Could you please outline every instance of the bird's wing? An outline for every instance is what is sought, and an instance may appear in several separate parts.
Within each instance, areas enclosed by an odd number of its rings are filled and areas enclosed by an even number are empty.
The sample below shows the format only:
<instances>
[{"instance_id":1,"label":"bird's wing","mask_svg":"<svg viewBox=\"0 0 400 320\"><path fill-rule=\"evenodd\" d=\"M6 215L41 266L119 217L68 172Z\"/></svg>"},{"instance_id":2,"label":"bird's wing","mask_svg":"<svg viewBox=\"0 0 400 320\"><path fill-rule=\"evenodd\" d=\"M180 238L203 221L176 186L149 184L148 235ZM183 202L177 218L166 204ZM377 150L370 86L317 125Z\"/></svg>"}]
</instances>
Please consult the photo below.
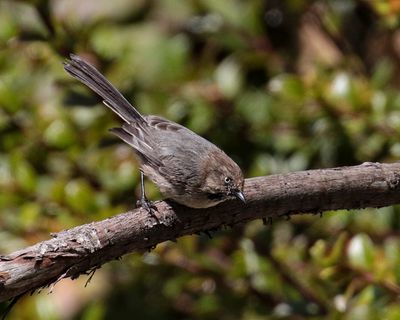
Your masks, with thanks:
<instances>
[{"instance_id":1,"label":"bird's wing","mask_svg":"<svg viewBox=\"0 0 400 320\"><path fill-rule=\"evenodd\" d=\"M124 124L122 128L113 128L109 130L109 131L117 136L122 140L133 148L135 152L142 162L151 165L151 167L156 168L162 165L161 159L158 158L157 154L154 150L151 145L147 144L143 134L140 129L132 125Z\"/></svg>"},{"instance_id":2,"label":"bird's wing","mask_svg":"<svg viewBox=\"0 0 400 320\"><path fill-rule=\"evenodd\" d=\"M169 132L177 132L181 130L186 130L184 131L190 130L185 127L174 122L158 116L152 115L148 115L150 116L145 116L145 119L149 126L154 128L160 131Z\"/></svg>"}]
</instances>

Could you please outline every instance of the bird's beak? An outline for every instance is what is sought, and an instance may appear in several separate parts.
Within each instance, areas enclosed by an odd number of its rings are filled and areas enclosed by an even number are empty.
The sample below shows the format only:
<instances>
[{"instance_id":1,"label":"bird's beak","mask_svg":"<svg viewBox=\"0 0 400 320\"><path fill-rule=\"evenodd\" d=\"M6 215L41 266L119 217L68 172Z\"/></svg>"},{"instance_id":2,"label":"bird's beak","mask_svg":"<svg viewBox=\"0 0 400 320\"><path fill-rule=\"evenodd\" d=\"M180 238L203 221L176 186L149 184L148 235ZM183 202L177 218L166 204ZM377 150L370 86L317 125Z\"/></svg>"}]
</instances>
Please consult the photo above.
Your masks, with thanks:
<instances>
[{"instance_id":1,"label":"bird's beak","mask_svg":"<svg viewBox=\"0 0 400 320\"><path fill-rule=\"evenodd\" d=\"M236 198L240 200L244 203L246 203L246 200L244 195L242 191L234 191L233 194Z\"/></svg>"}]
</instances>

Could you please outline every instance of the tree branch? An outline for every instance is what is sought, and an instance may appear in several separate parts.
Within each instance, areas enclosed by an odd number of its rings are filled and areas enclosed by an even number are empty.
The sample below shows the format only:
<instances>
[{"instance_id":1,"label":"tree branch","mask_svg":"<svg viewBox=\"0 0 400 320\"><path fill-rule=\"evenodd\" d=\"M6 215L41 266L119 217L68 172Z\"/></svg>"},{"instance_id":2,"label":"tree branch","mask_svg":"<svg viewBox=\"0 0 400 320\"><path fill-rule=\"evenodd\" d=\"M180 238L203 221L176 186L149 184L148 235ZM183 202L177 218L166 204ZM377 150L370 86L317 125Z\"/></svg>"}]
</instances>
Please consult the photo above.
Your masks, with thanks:
<instances>
[{"instance_id":1,"label":"tree branch","mask_svg":"<svg viewBox=\"0 0 400 320\"><path fill-rule=\"evenodd\" d=\"M400 163L389 164L365 163L359 166L297 172L247 179L245 183L246 205L238 201L229 201L215 207L206 209L190 209L168 201L160 201L155 203L157 210L154 217L149 215L146 210L136 209L105 220L84 225L52 235L52 239L37 244L5 256L0 256L0 302L51 284L68 277L75 278L82 274L88 274L105 263L129 252L147 250L166 240L173 240L181 236L233 225L260 218L306 213L319 213L326 210L351 209L370 207L382 207L400 203Z\"/></svg>"}]
</instances>

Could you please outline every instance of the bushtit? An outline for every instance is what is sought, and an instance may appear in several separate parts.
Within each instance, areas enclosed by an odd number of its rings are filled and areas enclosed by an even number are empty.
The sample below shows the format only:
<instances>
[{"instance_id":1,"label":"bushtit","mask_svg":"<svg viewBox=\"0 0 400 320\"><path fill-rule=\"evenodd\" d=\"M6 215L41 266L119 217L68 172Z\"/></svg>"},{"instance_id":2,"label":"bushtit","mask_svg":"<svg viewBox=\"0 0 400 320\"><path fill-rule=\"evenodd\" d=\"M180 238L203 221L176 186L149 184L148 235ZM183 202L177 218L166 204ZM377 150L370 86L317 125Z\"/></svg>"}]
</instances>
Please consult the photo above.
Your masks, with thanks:
<instances>
[{"instance_id":1,"label":"bushtit","mask_svg":"<svg viewBox=\"0 0 400 320\"><path fill-rule=\"evenodd\" d=\"M94 67L79 56L71 54L70 59L64 63L64 67L67 72L101 96L105 105L118 115L125 122L121 128L114 128L109 130L132 147L140 163L142 196L139 203L151 212L151 205L146 198L144 190L143 174L147 176L156 184L163 195L183 205L194 208L207 208L231 198L236 198L245 202L243 191L244 179L240 168L235 162L216 146L185 127L163 118L152 115L144 116L139 113L107 79Z\"/></svg>"}]
</instances>

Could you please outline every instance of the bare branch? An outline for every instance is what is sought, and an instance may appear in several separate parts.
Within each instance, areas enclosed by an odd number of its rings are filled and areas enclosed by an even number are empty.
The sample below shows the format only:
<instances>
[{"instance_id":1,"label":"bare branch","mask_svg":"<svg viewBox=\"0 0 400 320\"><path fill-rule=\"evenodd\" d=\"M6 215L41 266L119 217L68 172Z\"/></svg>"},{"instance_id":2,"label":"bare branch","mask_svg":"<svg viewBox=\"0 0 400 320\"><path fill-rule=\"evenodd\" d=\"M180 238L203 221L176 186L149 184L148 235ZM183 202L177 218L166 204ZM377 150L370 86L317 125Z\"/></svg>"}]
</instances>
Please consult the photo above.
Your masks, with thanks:
<instances>
[{"instance_id":1,"label":"bare branch","mask_svg":"<svg viewBox=\"0 0 400 320\"><path fill-rule=\"evenodd\" d=\"M0 256L0 302L51 284L67 277L76 278L80 275L92 273L103 264L129 252L147 250L166 240L173 240L181 236L220 228L225 225L230 226L259 218L276 217L301 213L319 213L327 210L348 209L389 206L400 203L400 163L389 164L365 163L359 166L305 171L247 179L245 183L246 205L238 201L230 201L213 208L203 209L191 209L166 201L155 202L157 210L153 218L145 210L137 209L110 218L105 220L84 225L52 235L53 238L5 256Z\"/></svg>"}]
</instances>

